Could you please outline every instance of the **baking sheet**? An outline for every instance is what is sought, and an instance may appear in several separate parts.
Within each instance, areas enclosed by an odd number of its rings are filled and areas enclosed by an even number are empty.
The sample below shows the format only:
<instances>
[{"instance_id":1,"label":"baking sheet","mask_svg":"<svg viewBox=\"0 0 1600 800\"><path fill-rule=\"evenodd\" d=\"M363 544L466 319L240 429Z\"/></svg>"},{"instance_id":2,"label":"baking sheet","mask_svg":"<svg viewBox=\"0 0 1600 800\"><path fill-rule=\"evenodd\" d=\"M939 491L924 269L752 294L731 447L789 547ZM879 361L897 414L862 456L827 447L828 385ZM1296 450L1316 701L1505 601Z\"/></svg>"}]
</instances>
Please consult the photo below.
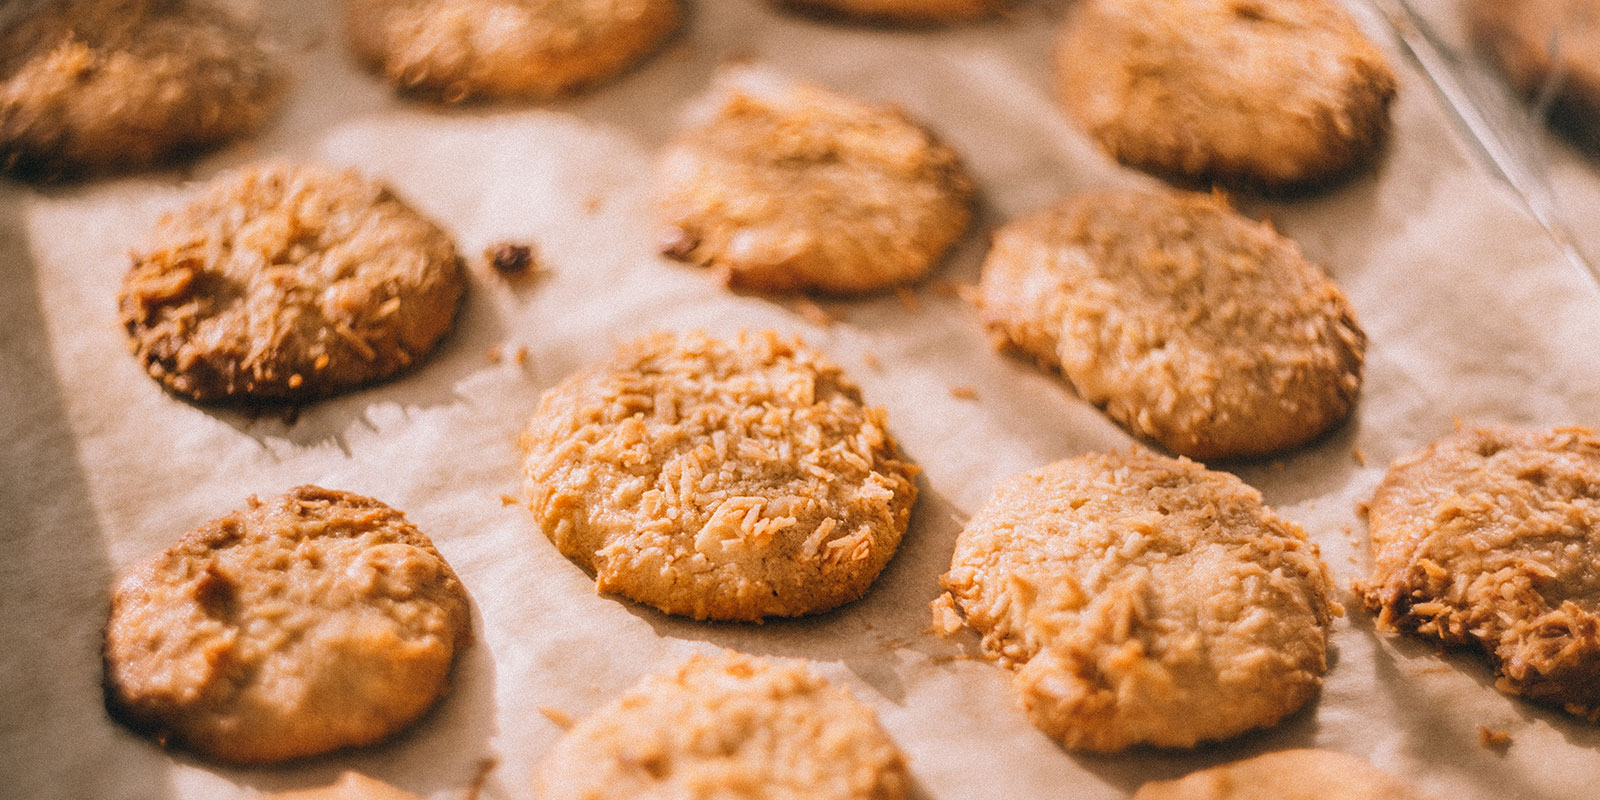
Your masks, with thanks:
<instances>
[{"instance_id":1,"label":"baking sheet","mask_svg":"<svg viewBox=\"0 0 1600 800\"><path fill-rule=\"evenodd\" d=\"M1273 749L1319 745L1360 755L1446 798L1580 798L1600 784L1600 729L1495 693L1490 671L1470 658L1377 634L1347 588L1367 563L1357 511L1391 460L1449 431L1454 420L1545 425L1600 422L1600 292L1564 259L1514 196L1487 174L1368 5L1357 12L1402 73L1392 143L1373 171L1319 198L1241 204L1272 219L1345 287L1371 339L1364 392L1354 420L1318 444L1275 460L1229 466L1319 542L1351 614L1334 625L1333 662L1321 697L1274 729L1191 752L1067 753L1032 728L1012 700L1005 671L976 659L975 637L940 640L924 630L960 525L1002 477L1080 452L1126 446L1130 438L1054 378L990 350L971 312L937 282L975 282L987 229L1075 190L1150 182L1111 163L1069 125L1049 95L1048 53L1060 5L1027 6L1009 18L945 30L893 30L794 18L747 0L699 2L684 33L640 69L586 97L549 105L440 109L399 100L346 56L333 2L285 0L262 9L297 77L288 108L268 132L177 171L46 188L0 182L0 425L0 502L8 556L0 561L0 785L8 796L77 798L228 797L327 783L348 767L433 798L460 798L486 758L493 761L481 798L527 798L532 765L562 732L540 709L583 716L643 676L713 647L805 659L873 705L910 760L918 798L1124 797L1142 782ZM499 496L517 491L516 436L541 391L624 340L656 329L728 332L762 326L799 334L844 365L924 472L920 501L901 550L863 601L818 618L752 626L691 623L605 596ZM470 590L477 641L458 664L453 692L411 732L379 746L275 769L226 769L158 749L109 722L102 707L98 640L113 576L245 499L309 482L375 496L401 509L434 540ZM419 370L397 381L305 409L296 422L189 405L162 392L127 354L114 303L128 255L156 219L219 171L265 158L318 160L379 175L454 234L475 270L459 328ZM748 59L858 95L900 103L962 152L982 192L977 229L911 302L894 295L820 303L836 321L820 326L787 301L730 295L709 274L655 257L647 203L651 157L676 127L677 115L727 59ZM546 274L509 284L484 267L477 254L500 240L536 243ZM1504 752L1479 745L1479 724L1512 736Z\"/></svg>"}]
</instances>

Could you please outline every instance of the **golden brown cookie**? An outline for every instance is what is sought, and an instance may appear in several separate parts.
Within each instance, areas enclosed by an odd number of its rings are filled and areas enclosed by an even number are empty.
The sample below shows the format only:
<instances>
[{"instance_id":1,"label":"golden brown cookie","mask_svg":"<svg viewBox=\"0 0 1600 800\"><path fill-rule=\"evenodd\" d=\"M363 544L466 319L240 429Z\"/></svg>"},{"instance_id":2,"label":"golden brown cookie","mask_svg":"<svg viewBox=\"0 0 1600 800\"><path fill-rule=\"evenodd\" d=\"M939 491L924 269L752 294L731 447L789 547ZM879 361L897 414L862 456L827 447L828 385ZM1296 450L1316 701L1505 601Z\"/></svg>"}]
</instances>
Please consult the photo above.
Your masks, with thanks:
<instances>
[{"instance_id":1,"label":"golden brown cookie","mask_svg":"<svg viewBox=\"0 0 1600 800\"><path fill-rule=\"evenodd\" d=\"M954 23L976 19L994 14L1006 4L1007 0L775 0L779 4L800 11L827 16L836 15L870 21L918 25Z\"/></svg>"},{"instance_id":2,"label":"golden brown cookie","mask_svg":"<svg viewBox=\"0 0 1600 800\"><path fill-rule=\"evenodd\" d=\"M1035 726L1070 748L1112 753L1139 743L1184 748L1275 724L1315 695L1325 670L1328 628L1339 607L1331 601L1329 572L1303 530L1264 507L1259 493L1228 474L1136 449L1123 453L1081 455L1005 480L959 535L950 570L940 580L948 592L932 603L936 630L951 634L965 625L981 634L983 654L1014 671L1013 684Z\"/></svg>"},{"instance_id":3,"label":"golden brown cookie","mask_svg":"<svg viewBox=\"0 0 1600 800\"><path fill-rule=\"evenodd\" d=\"M1479 647L1500 674L1499 689L1600 722L1600 435L1588 428L1557 428L1549 432L1493 427L1460 430L1393 464L1369 506L1369 527L1375 563L1370 580L1357 587L1369 608L1379 613L1377 625L1449 644Z\"/></svg>"},{"instance_id":4,"label":"golden brown cookie","mask_svg":"<svg viewBox=\"0 0 1600 800\"><path fill-rule=\"evenodd\" d=\"M1554 121L1591 140L1600 142L1600 0L1473 0L1466 5L1467 18L1474 39L1503 72L1513 87L1529 100L1549 98Z\"/></svg>"},{"instance_id":5,"label":"golden brown cookie","mask_svg":"<svg viewBox=\"0 0 1600 800\"><path fill-rule=\"evenodd\" d=\"M252 497L246 508L200 526L166 551L128 571L115 590L105 634L105 684L108 708L131 727L209 758L234 763L278 762L376 742L412 724L444 693L454 657L470 642L468 601L461 583L428 539L395 510L371 498L304 485L267 501Z\"/></svg>"},{"instance_id":6,"label":"golden brown cookie","mask_svg":"<svg viewBox=\"0 0 1600 800\"><path fill-rule=\"evenodd\" d=\"M1386 60L1333 0L1084 0L1071 11L1056 47L1057 90L1070 115L1118 161L1168 178L1197 183L1217 182L1280 191L1303 190L1350 172L1370 160L1386 135L1397 80Z\"/></svg>"},{"instance_id":7,"label":"golden brown cookie","mask_svg":"<svg viewBox=\"0 0 1600 800\"><path fill-rule=\"evenodd\" d=\"M914 466L903 459L887 429L884 410L863 405L858 387L816 350L766 331L725 342L700 334L656 334L625 346L607 363L577 373L544 395L523 438L529 504L541 529L563 554L595 572L598 589L694 619L747 620L818 613L860 597L889 560L903 535L916 494Z\"/></svg>"},{"instance_id":8,"label":"golden brown cookie","mask_svg":"<svg viewBox=\"0 0 1600 800\"><path fill-rule=\"evenodd\" d=\"M420 360L451 327L465 283L465 273L450 237L382 186L351 171L335 172L316 167L277 165L227 174L212 181L197 200L163 218L145 247L136 253L118 301L137 356L168 389L201 401L250 400L298 401L341 392L388 377Z\"/></svg>"},{"instance_id":9,"label":"golden brown cookie","mask_svg":"<svg viewBox=\"0 0 1600 800\"><path fill-rule=\"evenodd\" d=\"M1006 225L998 232L982 269L980 315L997 340L1063 373L1080 395L1136 434L1152 438L1174 452L1201 459L1255 456L1283 450L1309 441L1347 418L1359 391L1366 339L1344 295L1320 269L1304 259L1295 243L1234 211L1222 197L1189 193L1108 192L1084 194Z\"/></svg>"},{"instance_id":10,"label":"golden brown cookie","mask_svg":"<svg viewBox=\"0 0 1600 800\"><path fill-rule=\"evenodd\" d=\"M260 127L279 102L282 77L250 30L209 0L48 0L21 14L0 33L0 170L47 177L143 166L221 143Z\"/></svg>"},{"instance_id":11,"label":"golden brown cookie","mask_svg":"<svg viewBox=\"0 0 1600 800\"><path fill-rule=\"evenodd\" d=\"M814 289L834 293L866 292L912 281L924 276L962 235L970 221L973 188L955 153L896 109L873 105L806 84L747 69L725 73L719 80L707 118L680 134L663 154L658 172L658 203L663 254L716 269L732 287L776 292Z\"/></svg>"},{"instance_id":12,"label":"golden brown cookie","mask_svg":"<svg viewBox=\"0 0 1600 800\"><path fill-rule=\"evenodd\" d=\"M763 798L767 800L899 800L907 796L910 783L904 756L881 728L872 709L795 662L766 660L725 651L717 656L696 656L672 672L649 676L615 702L580 722L555 745L536 771L537 796L546 800L678 798Z\"/></svg>"},{"instance_id":13,"label":"golden brown cookie","mask_svg":"<svg viewBox=\"0 0 1600 800\"><path fill-rule=\"evenodd\" d=\"M680 0L347 0L346 18L348 38L357 54L398 88L453 102L469 99L548 98L608 80L657 49L678 26L682 13Z\"/></svg>"},{"instance_id":14,"label":"golden brown cookie","mask_svg":"<svg viewBox=\"0 0 1600 800\"><path fill-rule=\"evenodd\" d=\"M1431 800L1428 796L1358 757L1334 751L1311 749L1296 749L1270 753L1194 772L1180 779L1147 782L1135 794L1133 800Z\"/></svg>"},{"instance_id":15,"label":"golden brown cookie","mask_svg":"<svg viewBox=\"0 0 1600 800\"><path fill-rule=\"evenodd\" d=\"M396 788L383 782L352 771L345 771L336 783L314 788L274 793L264 796L262 800L423 800L419 796Z\"/></svg>"}]
</instances>

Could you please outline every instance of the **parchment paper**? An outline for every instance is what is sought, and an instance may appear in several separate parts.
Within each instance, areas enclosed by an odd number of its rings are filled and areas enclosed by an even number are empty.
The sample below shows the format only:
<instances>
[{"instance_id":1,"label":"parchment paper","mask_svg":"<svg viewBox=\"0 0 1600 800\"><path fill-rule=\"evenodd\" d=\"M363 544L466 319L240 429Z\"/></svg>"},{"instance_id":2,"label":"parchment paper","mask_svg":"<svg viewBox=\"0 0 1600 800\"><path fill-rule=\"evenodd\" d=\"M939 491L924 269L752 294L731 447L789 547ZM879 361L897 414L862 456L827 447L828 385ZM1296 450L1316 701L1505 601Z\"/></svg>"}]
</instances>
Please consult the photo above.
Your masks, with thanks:
<instances>
[{"instance_id":1,"label":"parchment paper","mask_svg":"<svg viewBox=\"0 0 1600 800\"><path fill-rule=\"evenodd\" d=\"M739 56L855 94L898 102L962 151L983 193L978 227L936 278L972 283L986 243L982 231L1075 190L1149 181L1111 163L1070 126L1049 95L1048 53L1059 6L1028 7L1010 18L946 30L890 30L793 18L746 0L699 2L684 34L640 69L586 97L551 105L439 109L399 100L346 56L334 2L286 0L264 10L298 77L288 109L265 134L200 161L188 176L167 172L47 188L0 182L0 420L0 510L6 545L0 564L0 795L34 798L225 798L325 783L349 767L435 799L460 797L485 758L494 760L482 797L527 798L531 766L562 732L540 708L584 716L644 675L716 646L803 659L871 704L909 756L919 798L1124 797L1142 782L1269 750L1312 745L1356 753L1446 798L1588 798L1600 783L1600 729L1499 694L1477 660L1378 634L1346 587L1366 569L1365 533L1356 512L1392 460L1451 430L1452 423L1600 424L1600 295L1498 184L1484 173L1374 14L1357 11L1402 72L1392 143L1374 171L1322 196L1290 202L1241 201L1249 212L1270 217L1346 288L1371 338L1364 392L1355 419L1322 442L1272 461L1228 465L1319 542L1351 613L1334 626L1334 659L1321 697L1275 729L1191 752L1136 751L1102 758L1066 752L1033 729L1013 702L1007 672L974 658L975 638L942 641L923 631L958 529L1002 477L1076 453L1125 446L1131 439L1052 376L992 352L963 302L924 285L912 305L893 295L822 304L838 321L818 326L785 301L730 295L708 274L655 257L647 207L649 163L686 103L703 91L718 63ZM694 624L595 593L592 581L536 532L526 511L499 501L518 487L514 439L540 392L622 340L656 329L732 332L747 326L797 332L845 366L925 471L921 498L901 550L863 601L816 618L754 626ZM109 722L102 707L98 646L114 575L255 493L271 495L303 482L373 495L407 512L455 566L473 597L477 640L458 665L452 693L411 732L380 746L276 769L229 769L164 751ZM419 370L397 381L307 408L296 423L187 404L164 393L128 355L113 302L128 256L156 219L220 170L266 158L315 159L376 174L451 231L476 268L459 328ZM499 240L535 242L547 274L512 285L483 267L478 253ZM1504 753L1480 745L1478 725L1511 734Z\"/></svg>"}]
</instances>

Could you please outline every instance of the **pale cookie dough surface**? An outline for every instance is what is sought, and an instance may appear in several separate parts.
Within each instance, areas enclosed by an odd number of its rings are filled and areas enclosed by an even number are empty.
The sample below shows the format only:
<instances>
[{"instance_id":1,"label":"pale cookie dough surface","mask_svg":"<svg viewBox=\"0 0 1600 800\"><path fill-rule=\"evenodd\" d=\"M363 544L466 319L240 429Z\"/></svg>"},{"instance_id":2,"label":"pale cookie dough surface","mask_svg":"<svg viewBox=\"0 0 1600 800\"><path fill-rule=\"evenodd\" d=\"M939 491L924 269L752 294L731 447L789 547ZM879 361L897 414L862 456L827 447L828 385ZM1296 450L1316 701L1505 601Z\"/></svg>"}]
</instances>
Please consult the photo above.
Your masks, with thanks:
<instances>
[{"instance_id":1,"label":"pale cookie dough surface","mask_svg":"<svg viewBox=\"0 0 1600 800\"><path fill-rule=\"evenodd\" d=\"M656 50L677 27L683 14L680 0L347 0L346 25L351 46L359 56L399 88L453 102L473 98L549 98L610 79Z\"/></svg>"},{"instance_id":2,"label":"pale cookie dough surface","mask_svg":"<svg viewBox=\"0 0 1600 800\"><path fill-rule=\"evenodd\" d=\"M1588 428L1559 428L1549 431L1502 428L1462 429L1393 464L1370 503L1368 521L1375 563L1371 578L1358 588L1383 629L1397 629L1448 644L1478 646L1500 674L1499 689L1595 721L1600 719L1600 435Z\"/></svg>"},{"instance_id":3,"label":"pale cookie dough surface","mask_svg":"<svg viewBox=\"0 0 1600 800\"><path fill-rule=\"evenodd\" d=\"M795 82L753 70L735 70L719 77L707 119L686 129L663 153L656 176L662 253L719 271L731 287L767 291L866 292L916 280L932 269L965 231L970 221L973 186L955 152L897 109L863 102L804 82Z\"/></svg>"},{"instance_id":4,"label":"pale cookie dough surface","mask_svg":"<svg viewBox=\"0 0 1600 800\"><path fill-rule=\"evenodd\" d=\"M395 510L373 499L304 485L284 495L263 500L252 497L246 508L202 525L171 548L127 572L115 590L105 634L105 681L108 708L133 728L217 761L240 763L278 762L376 742L410 725L444 693L454 657L470 640L468 601L461 583L428 539Z\"/></svg>"},{"instance_id":5,"label":"pale cookie dough surface","mask_svg":"<svg viewBox=\"0 0 1600 800\"><path fill-rule=\"evenodd\" d=\"M903 755L880 726L872 709L809 671L799 662L768 660L727 652L714 656L696 656L673 671L648 677L618 700L575 725L543 760L536 776L537 796L549 800L605 798L609 800L714 798L760 800L899 800L906 797L911 782Z\"/></svg>"},{"instance_id":6,"label":"pale cookie dough surface","mask_svg":"<svg viewBox=\"0 0 1600 800\"><path fill-rule=\"evenodd\" d=\"M1005 5L1006 0L776 0L779 4L798 10L827 15L837 15L879 22L918 24L946 24L976 19L994 14Z\"/></svg>"},{"instance_id":7,"label":"pale cookie dough surface","mask_svg":"<svg viewBox=\"0 0 1600 800\"><path fill-rule=\"evenodd\" d=\"M213 3L202 0L51 0L39 3L0 33L0 170L49 177L143 166L212 146L260 127L279 103L283 76L250 30Z\"/></svg>"},{"instance_id":8,"label":"pale cookie dough surface","mask_svg":"<svg viewBox=\"0 0 1600 800\"><path fill-rule=\"evenodd\" d=\"M1258 456L1291 448L1314 438L1347 418L1359 391L1366 339L1344 294L1321 269L1306 260L1294 242L1232 210L1221 197L1189 193L1085 193L1005 225L996 235L980 279L980 314L996 340L1063 374L1080 395L1134 433L1153 439L1174 452L1200 459Z\"/></svg>"},{"instance_id":9,"label":"pale cookie dough surface","mask_svg":"<svg viewBox=\"0 0 1600 800\"><path fill-rule=\"evenodd\" d=\"M1369 161L1385 137L1397 79L1381 52L1368 41L1333 0L1086 0L1072 9L1056 47L1057 90L1070 115L1117 160L1140 169L1187 182L1216 182L1281 191L1307 189L1343 175Z\"/></svg>"},{"instance_id":10,"label":"pale cookie dough surface","mask_svg":"<svg viewBox=\"0 0 1600 800\"><path fill-rule=\"evenodd\" d=\"M707 336L658 334L624 346L610 362L579 372L544 395L523 438L529 504L540 528L562 553L595 573L598 589L695 619L747 620L821 612L860 597L889 560L903 536L916 495L914 466L903 459L887 429L884 410L863 405L858 388L819 352L769 331L724 342Z\"/></svg>"},{"instance_id":11,"label":"pale cookie dough surface","mask_svg":"<svg viewBox=\"0 0 1600 800\"><path fill-rule=\"evenodd\" d=\"M1339 607L1331 601L1328 570L1303 530L1266 509L1258 492L1226 473L1136 449L1127 453L1083 454L1004 481L963 530L942 585L949 591L934 602L935 630L952 634L964 624L982 635L983 654L1014 671L1013 684L1033 724L1069 748L1113 753L1136 744L1185 748L1273 725L1314 696L1327 665L1328 628Z\"/></svg>"},{"instance_id":12,"label":"pale cookie dough surface","mask_svg":"<svg viewBox=\"0 0 1600 800\"><path fill-rule=\"evenodd\" d=\"M1520 94L1534 100L1549 92L1556 121L1591 141L1600 142L1600 0L1468 0L1465 12L1474 38Z\"/></svg>"},{"instance_id":13,"label":"pale cookie dough surface","mask_svg":"<svg viewBox=\"0 0 1600 800\"><path fill-rule=\"evenodd\" d=\"M383 379L419 361L451 327L465 284L465 272L449 235L406 205L383 185L355 174L307 166L278 165L244 170L215 178L187 207L165 216L134 259L119 296L120 314L139 359L168 389L200 401L312 399Z\"/></svg>"},{"instance_id":14,"label":"pale cookie dough surface","mask_svg":"<svg viewBox=\"0 0 1600 800\"><path fill-rule=\"evenodd\" d=\"M1433 800L1421 792L1358 757L1335 751L1311 749L1297 749L1270 753L1194 772L1180 779L1145 783L1135 794L1132 800Z\"/></svg>"},{"instance_id":15,"label":"pale cookie dough surface","mask_svg":"<svg viewBox=\"0 0 1600 800\"><path fill-rule=\"evenodd\" d=\"M346 771L335 783L320 787L275 793L263 796L263 800L423 800L419 796L353 771Z\"/></svg>"}]
</instances>

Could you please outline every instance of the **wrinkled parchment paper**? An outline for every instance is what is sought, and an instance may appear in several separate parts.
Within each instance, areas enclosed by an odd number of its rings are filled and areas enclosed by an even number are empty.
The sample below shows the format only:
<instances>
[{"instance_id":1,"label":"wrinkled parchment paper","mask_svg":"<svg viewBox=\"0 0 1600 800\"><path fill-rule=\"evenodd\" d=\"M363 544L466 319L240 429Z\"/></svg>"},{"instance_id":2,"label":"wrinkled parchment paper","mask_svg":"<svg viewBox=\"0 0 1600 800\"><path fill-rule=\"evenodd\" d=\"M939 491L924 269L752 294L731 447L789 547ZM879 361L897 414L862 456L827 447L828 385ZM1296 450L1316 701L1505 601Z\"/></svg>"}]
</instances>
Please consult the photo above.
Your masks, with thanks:
<instances>
[{"instance_id":1,"label":"wrinkled parchment paper","mask_svg":"<svg viewBox=\"0 0 1600 800\"><path fill-rule=\"evenodd\" d=\"M1356 753L1446 798L1586 798L1600 785L1600 729L1494 692L1491 672L1473 658L1378 634L1347 588L1366 568L1365 532L1356 511L1392 460L1451 430L1452 423L1600 424L1600 292L1566 261L1507 191L1487 176L1374 13L1360 17L1402 72L1392 143L1373 171L1319 198L1241 204L1273 220L1346 288L1371 338L1364 393L1354 420L1317 444L1275 460L1229 466L1318 541L1352 613L1335 624L1332 665L1321 697L1274 729L1191 752L1068 753L1034 730L1011 699L1006 672L977 659L975 637L942 641L923 631L958 529L1002 477L1077 453L1124 446L1131 440L1055 378L991 351L965 304L930 283L914 294L820 303L837 321L819 326L786 301L730 295L706 273L655 257L647 210L648 168L684 105L703 90L718 63L739 56L855 94L896 102L929 123L963 153L983 192L977 230L936 275L941 281L974 282L986 239L982 231L1073 191L1149 180L1113 165L1069 125L1050 97L1047 57L1059 6L1029 7L1010 18L946 30L891 30L792 18L751 0L702 0L683 34L641 68L590 95L553 105L439 109L400 100L355 67L343 47L334 2L285 0L262 11L298 77L286 112L263 135L205 158L191 169L44 188L0 182L0 422L0 510L6 545L0 564L0 795L33 798L224 798L325 783L349 767L434 798L460 798L486 758L493 760L482 798L527 798L531 766L562 732L540 709L582 717L646 674L713 647L805 659L872 705L909 757L919 798L1124 797L1142 782L1270 750L1313 745ZM732 332L744 326L798 333L846 366L925 472L921 498L901 550L863 601L818 618L753 626L690 623L602 595L533 528L528 513L499 499L518 488L514 439L540 392L622 340L656 329ZM472 593L477 641L458 664L452 693L413 730L383 745L277 769L225 769L162 750L109 722L101 703L99 637L113 576L247 498L309 482L375 496L401 509L437 543ZM459 328L421 368L397 381L305 409L296 422L190 405L162 392L126 352L113 301L132 248L156 220L218 171L265 158L320 160L380 176L453 233L475 269ZM508 283L481 265L483 248L505 240L535 243L547 273L533 281ZM1479 726L1511 735L1504 752L1480 745Z\"/></svg>"}]
</instances>

